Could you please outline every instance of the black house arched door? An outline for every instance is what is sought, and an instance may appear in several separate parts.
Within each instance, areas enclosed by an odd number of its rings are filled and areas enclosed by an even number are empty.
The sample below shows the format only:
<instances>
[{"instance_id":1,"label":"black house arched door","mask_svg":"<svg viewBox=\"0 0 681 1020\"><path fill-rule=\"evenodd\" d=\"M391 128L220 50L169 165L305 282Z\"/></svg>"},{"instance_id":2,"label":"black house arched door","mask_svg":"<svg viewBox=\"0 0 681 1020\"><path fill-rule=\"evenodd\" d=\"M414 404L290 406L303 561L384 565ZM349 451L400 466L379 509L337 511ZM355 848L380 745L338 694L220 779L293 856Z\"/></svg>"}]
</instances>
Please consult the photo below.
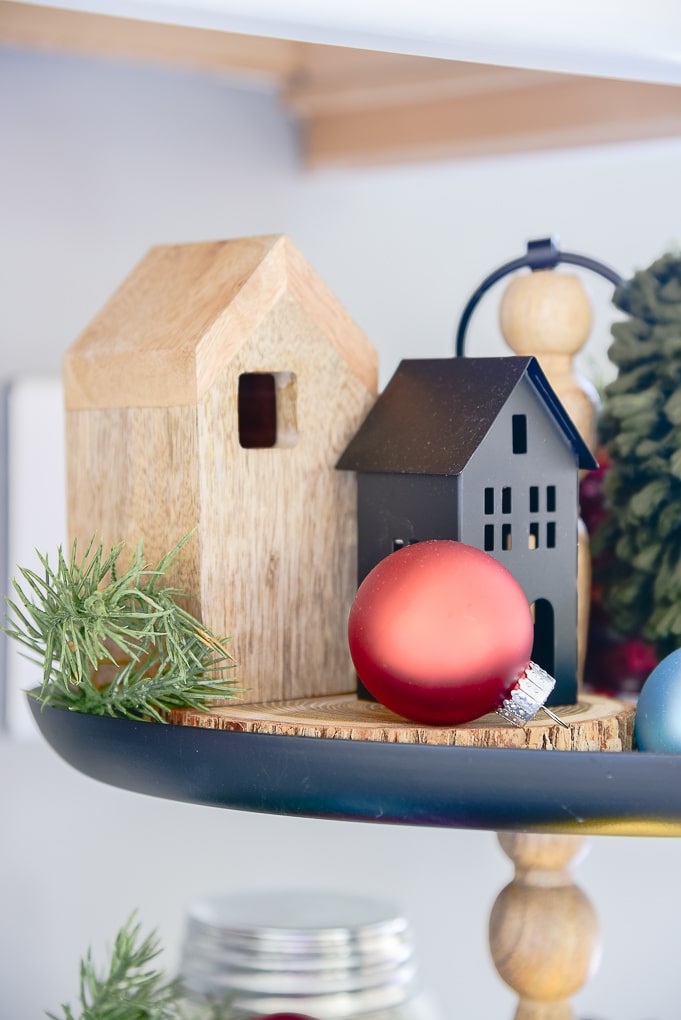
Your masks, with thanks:
<instances>
[{"instance_id":1,"label":"black house arched door","mask_svg":"<svg viewBox=\"0 0 681 1020\"><path fill-rule=\"evenodd\" d=\"M555 629L554 612L552 604L546 598L539 598L532 605L534 624L534 641L531 656L532 660L553 676L555 669Z\"/></svg>"}]
</instances>

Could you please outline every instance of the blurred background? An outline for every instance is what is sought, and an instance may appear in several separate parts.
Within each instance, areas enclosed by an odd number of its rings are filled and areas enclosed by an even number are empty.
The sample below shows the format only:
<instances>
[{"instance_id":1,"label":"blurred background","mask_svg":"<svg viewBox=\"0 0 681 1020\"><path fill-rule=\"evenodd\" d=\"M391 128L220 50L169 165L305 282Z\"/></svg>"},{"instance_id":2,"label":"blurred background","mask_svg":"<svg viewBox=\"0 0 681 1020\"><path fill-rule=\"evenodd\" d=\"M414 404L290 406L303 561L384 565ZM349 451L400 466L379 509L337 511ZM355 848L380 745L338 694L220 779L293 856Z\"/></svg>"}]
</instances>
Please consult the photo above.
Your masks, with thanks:
<instances>
[{"instance_id":1,"label":"blurred background","mask_svg":"<svg viewBox=\"0 0 681 1020\"><path fill-rule=\"evenodd\" d=\"M59 377L62 354L151 245L286 232L378 347L383 385L402 357L451 354L458 317L474 288L497 265L523 253L528 239L557 233L565 249L591 255L627 276L678 245L681 138L351 168L307 167L301 160L298 122L273 89L220 74L6 45L0 51L0 224L0 380L13 386L16 481L4 479L16 532L12 551L52 546L63 537ZM324 888L380 895L396 901L414 926L424 979L451 1019L511 1018L515 999L494 973L487 947L487 920L493 900L512 872L492 833L433 830L269 817L158 801L99 785L73 771L36 737L12 695L0 753L0 1018L30 1020L76 997L78 958L91 943L101 953L134 908L146 927L157 927L167 948L167 967L176 965L187 904L204 893L263 888ZM602 966L575 1002L578 1015L596 1020L677 1020L681 848L675 840L599 837L576 876L599 910L604 946ZM595 311L594 333L579 360L582 372L598 384L612 376L607 354L613 318L609 283L586 276ZM505 354L496 319L499 295L493 290L476 312L468 333L469 354Z\"/></svg>"}]
</instances>

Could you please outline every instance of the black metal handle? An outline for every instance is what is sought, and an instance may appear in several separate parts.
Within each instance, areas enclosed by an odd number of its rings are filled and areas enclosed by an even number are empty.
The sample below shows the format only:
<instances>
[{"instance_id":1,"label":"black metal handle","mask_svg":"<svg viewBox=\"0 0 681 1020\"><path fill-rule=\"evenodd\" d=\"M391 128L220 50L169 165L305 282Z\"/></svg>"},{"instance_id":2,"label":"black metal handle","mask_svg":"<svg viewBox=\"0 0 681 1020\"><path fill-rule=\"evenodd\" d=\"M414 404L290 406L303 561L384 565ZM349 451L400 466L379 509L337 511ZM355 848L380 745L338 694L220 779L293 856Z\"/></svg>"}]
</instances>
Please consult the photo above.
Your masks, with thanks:
<instances>
[{"instance_id":1,"label":"black metal handle","mask_svg":"<svg viewBox=\"0 0 681 1020\"><path fill-rule=\"evenodd\" d=\"M580 266L602 276L616 286L621 284L622 278L617 272L608 266L592 258L575 253L560 251L557 238L553 237L532 240L527 243L527 250L525 255L505 263L486 277L472 295L463 311L456 335L456 357L464 356L465 335L470 318L477 305L486 292L503 277L519 269L527 267L534 271L554 268L560 263L568 263Z\"/></svg>"}]
</instances>

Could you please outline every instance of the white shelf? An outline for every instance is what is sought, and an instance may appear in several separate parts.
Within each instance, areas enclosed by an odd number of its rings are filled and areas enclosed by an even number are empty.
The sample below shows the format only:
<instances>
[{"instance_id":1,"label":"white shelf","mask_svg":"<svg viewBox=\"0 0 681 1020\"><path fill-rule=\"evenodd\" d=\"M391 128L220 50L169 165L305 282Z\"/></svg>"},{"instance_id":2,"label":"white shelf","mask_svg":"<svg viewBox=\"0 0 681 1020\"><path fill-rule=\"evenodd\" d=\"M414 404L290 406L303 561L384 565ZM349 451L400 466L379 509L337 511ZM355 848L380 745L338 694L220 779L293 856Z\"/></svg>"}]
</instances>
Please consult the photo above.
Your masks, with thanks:
<instances>
[{"instance_id":1,"label":"white shelf","mask_svg":"<svg viewBox=\"0 0 681 1020\"><path fill-rule=\"evenodd\" d=\"M233 32L475 62L671 84L681 84L681 4L676 0L586 0L481 0L467 4L436 0L322 0L180 0L176 3L160 0L55 0L52 7Z\"/></svg>"}]
</instances>

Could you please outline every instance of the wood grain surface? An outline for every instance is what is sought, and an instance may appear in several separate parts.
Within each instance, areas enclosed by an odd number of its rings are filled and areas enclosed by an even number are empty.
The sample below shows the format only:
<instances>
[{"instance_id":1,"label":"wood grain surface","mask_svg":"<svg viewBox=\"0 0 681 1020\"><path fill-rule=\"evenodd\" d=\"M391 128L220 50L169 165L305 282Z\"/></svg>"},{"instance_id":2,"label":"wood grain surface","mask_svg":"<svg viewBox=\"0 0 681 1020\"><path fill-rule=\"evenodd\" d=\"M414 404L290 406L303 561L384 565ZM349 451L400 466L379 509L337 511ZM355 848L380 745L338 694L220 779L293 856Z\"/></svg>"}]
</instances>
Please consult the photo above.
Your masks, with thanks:
<instances>
[{"instance_id":1,"label":"wood grain surface","mask_svg":"<svg viewBox=\"0 0 681 1020\"><path fill-rule=\"evenodd\" d=\"M202 243L156 246L145 255L65 354L63 371L66 408L70 410L99 408L166 407L197 404L280 300L290 294L323 332L326 340L369 391L377 390L377 355L372 345L338 300L285 235L266 235Z\"/></svg>"},{"instance_id":2,"label":"wood grain surface","mask_svg":"<svg viewBox=\"0 0 681 1020\"><path fill-rule=\"evenodd\" d=\"M353 694L341 696L291 700L283 702L242 705L231 703L207 713L179 711L173 713L171 721L176 724L224 730L354 740L470 747L619 752L631 749L635 706L595 695L583 695L578 705L554 708L554 712L569 725L566 730L541 713L525 727L517 728L493 714L459 727L426 726L410 723L376 702L361 701Z\"/></svg>"},{"instance_id":3,"label":"wood grain surface","mask_svg":"<svg viewBox=\"0 0 681 1020\"><path fill-rule=\"evenodd\" d=\"M156 249L133 274L66 355L68 534L83 548L93 534L107 546L121 541L133 549L142 538L148 562L153 565L187 533L195 531L167 580L196 597L194 610L216 634L229 638L245 700L261 701L349 692L356 686L346 635L348 613L356 591L356 482L353 474L335 470L335 464L372 405L377 387L376 354L372 345L285 237ZM240 377L271 373L277 385L277 430L274 445L248 449L240 444Z\"/></svg>"},{"instance_id":4,"label":"wood grain surface","mask_svg":"<svg viewBox=\"0 0 681 1020\"><path fill-rule=\"evenodd\" d=\"M594 973L600 958L600 940L596 913L589 899L574 881L571 869L583 856L589 845L583 837L564 834L499 834L500 845L516 866L514 878L499 894L493 906L489 923L490 952L499 975L520 997L514 1020L574 1020L570 999Z\"/></svg>"}]
</instances>

